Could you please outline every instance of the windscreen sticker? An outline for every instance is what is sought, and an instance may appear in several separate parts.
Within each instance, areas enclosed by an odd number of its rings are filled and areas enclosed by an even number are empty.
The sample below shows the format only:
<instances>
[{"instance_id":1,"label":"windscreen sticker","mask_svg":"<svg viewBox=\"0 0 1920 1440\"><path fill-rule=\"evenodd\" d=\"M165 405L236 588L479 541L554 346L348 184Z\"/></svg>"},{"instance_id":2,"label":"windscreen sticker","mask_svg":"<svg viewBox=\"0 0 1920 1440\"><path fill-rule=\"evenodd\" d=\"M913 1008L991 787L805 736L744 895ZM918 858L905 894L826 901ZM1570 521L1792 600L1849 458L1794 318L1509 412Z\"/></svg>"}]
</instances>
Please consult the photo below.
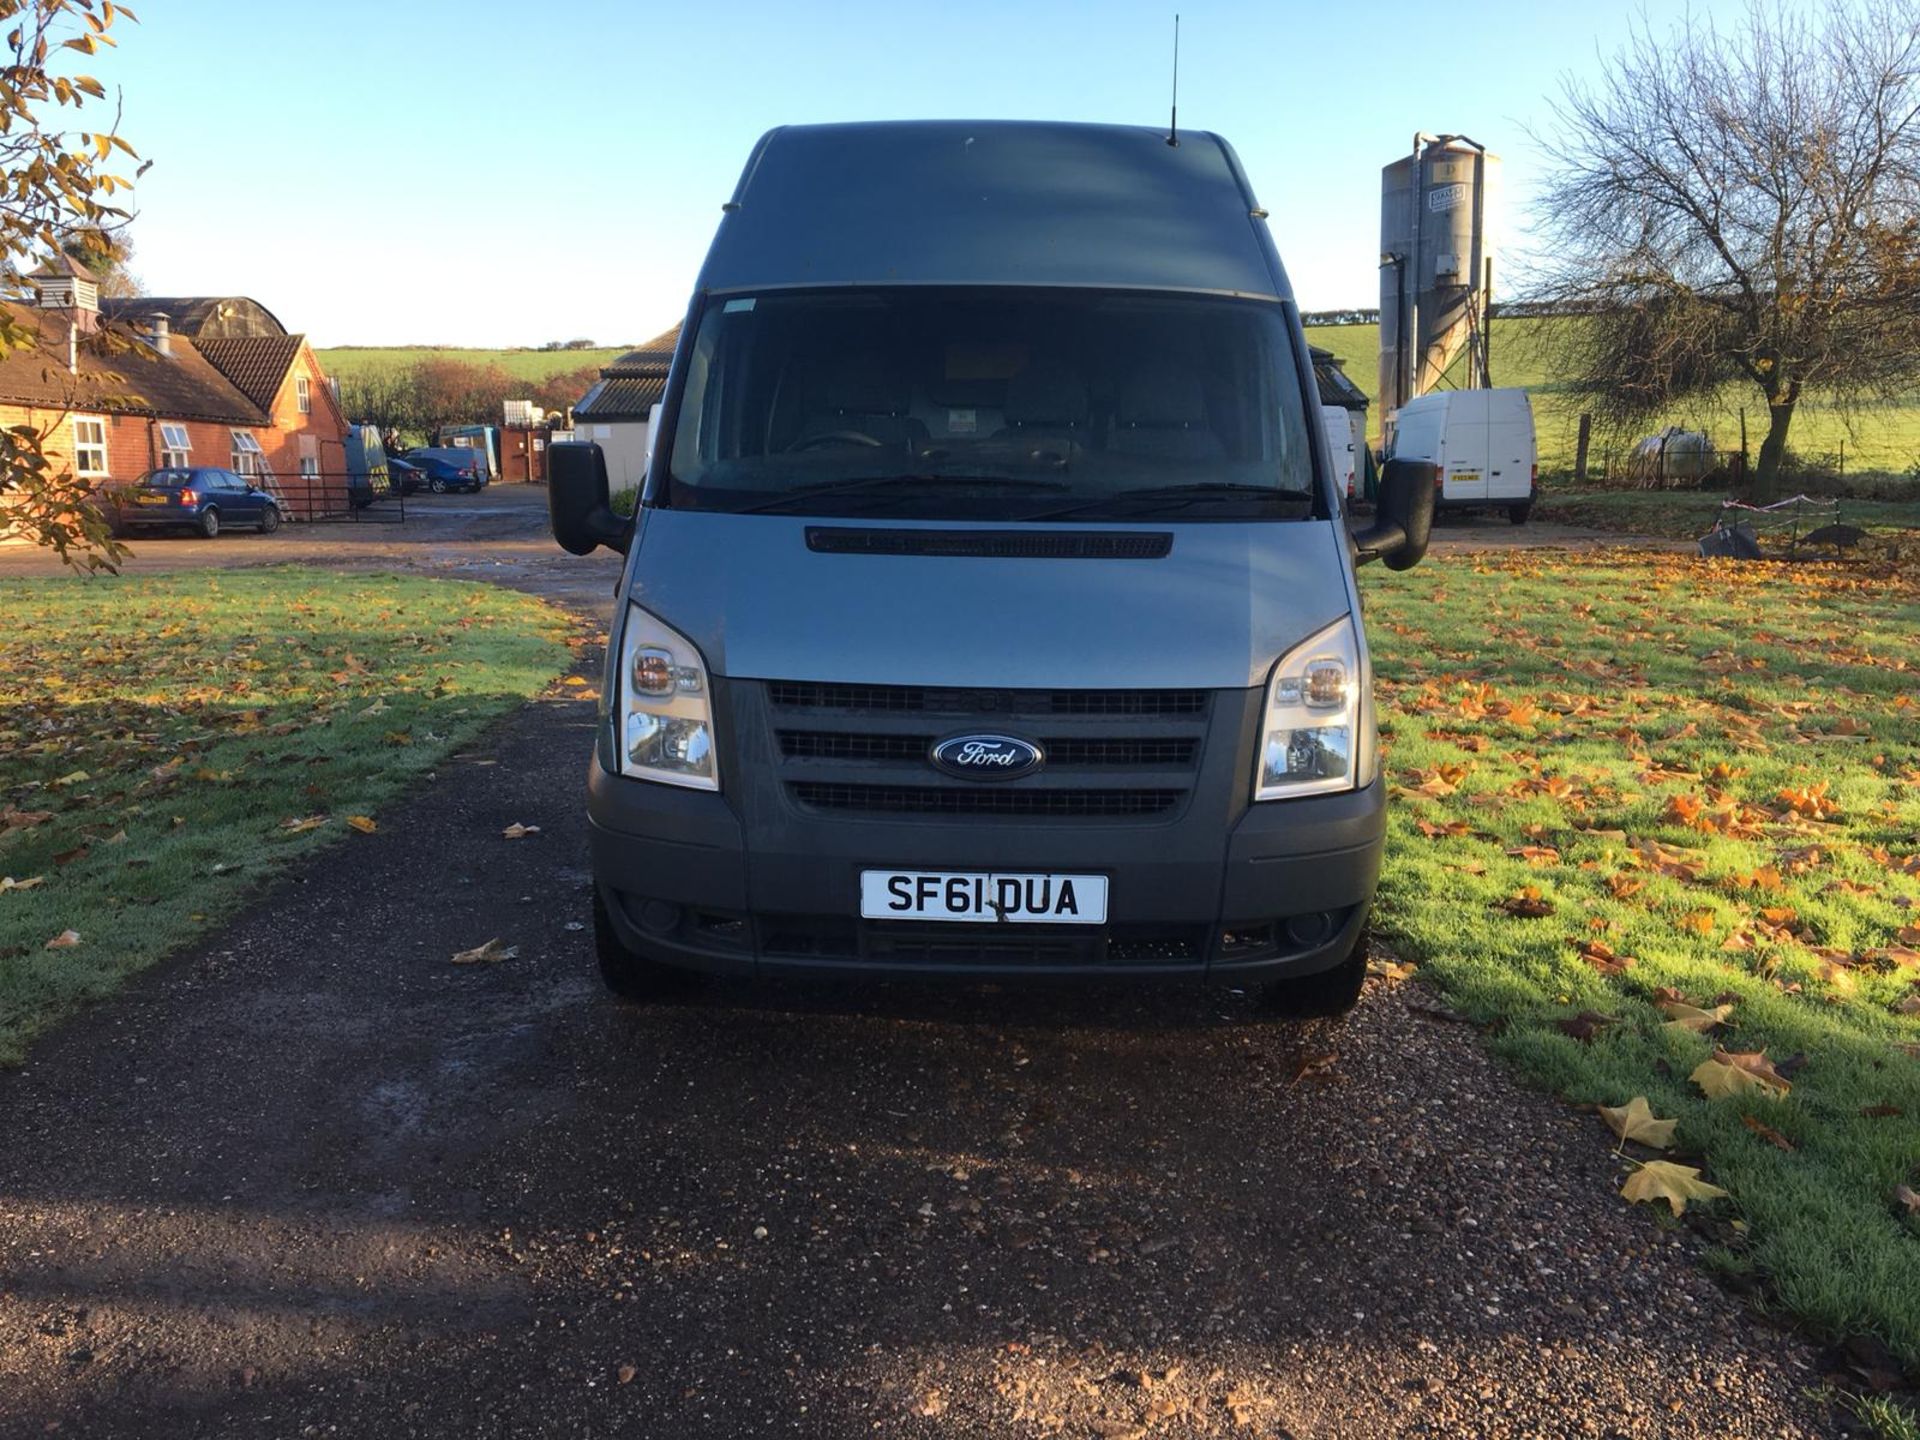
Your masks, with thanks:
<instances>
[{"instance_id":1,"label":"windscreen sticker","mask_svg":"<svg viewBox=\"0 0 1920 1440\"><path fill-rule=\"evenodd\" d=\"M723 313L751 312L756 306L756 297L730 299L723 305Z\"/></svg>"}]
</instances>

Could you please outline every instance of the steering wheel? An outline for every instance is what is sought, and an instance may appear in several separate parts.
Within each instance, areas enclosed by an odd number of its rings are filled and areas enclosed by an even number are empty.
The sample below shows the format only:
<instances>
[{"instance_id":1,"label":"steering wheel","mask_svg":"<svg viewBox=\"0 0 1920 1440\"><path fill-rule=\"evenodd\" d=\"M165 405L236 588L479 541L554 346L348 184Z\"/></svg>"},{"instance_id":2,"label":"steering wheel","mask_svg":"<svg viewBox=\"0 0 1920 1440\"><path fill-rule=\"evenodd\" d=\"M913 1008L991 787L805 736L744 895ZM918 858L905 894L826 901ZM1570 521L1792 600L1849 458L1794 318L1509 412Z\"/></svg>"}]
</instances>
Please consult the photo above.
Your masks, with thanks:
<instances>
[{"instance_id":1,"label":"steering wheel","mask_svg":"<svg viewBox=\"0 0 1920 1440\"><path fill-rule=\"evenodd\" d=\"M822 447L829 444L842 443L874 448L879 448L883 442L875 437L855 430L846 429L814 435L797 441L788 447L789 452L799 452Z\"/></svg>"}]
</instances>

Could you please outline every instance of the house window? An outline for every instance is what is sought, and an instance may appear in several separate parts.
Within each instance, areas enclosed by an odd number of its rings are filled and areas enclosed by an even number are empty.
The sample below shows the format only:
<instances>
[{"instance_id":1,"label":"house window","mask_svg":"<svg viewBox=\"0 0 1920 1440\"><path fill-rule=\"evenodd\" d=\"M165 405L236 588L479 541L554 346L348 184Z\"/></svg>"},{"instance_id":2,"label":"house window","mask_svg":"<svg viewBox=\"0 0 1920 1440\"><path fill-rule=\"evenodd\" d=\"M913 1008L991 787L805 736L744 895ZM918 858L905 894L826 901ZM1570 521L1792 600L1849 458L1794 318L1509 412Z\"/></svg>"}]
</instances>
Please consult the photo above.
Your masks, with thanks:
<instances>
[{"instance_id":1,"label":"house window","mask_svg":"<svg viewBox=\"0 0 1920 1440\"><path fill-rule=\"evenodd\" d=\"M311 414L311 399L310 380L306 375L296 377L296 394L298 411L302 414Z\"/></svg>"},{"instance_id":2,"label":"house window","mask_svg":"<svg viewBox=\"0 0 1920 1440\"><path fill-rule=\"evenodd\" d=\"M161 427L162 445L160 456L161 468L184 468L191 464L191 444L187 428L184 424L163 423Z\"/></svg>"},{"instance_id":3,"label":"house window","mask_svg":"<svg viewBox=\"0 0 1920 1440\"><path fill-rule=\"evenodd\" d=\"M317 457L308 455L301 455L298 462L298 473L302 478L311 479L317 479L319 475L318 461Z\"/></svg>"},{"instance_id":4,"label":"house window","mask_svg":"<svg viewBox=\"0 0 1920 1440\"><path fill-rule=\"evenodd\" d=\"M108 475L106 428L104 419L98 417L76 416L73 420L73 449L75 475L84 478L102 478Z\"/></svg>"},{"instance_id":5,"label":"house window","mask_svg":"<svg viewBox=\"0 0 1920 1440\"><path fill-rule=\"evenodd\" d=\"M237 430L231 431L232 443L232 469L235 473L248 476L263 473L264 469L262 450L256 438L249 431Z\"/></svg>"}]
</instances>

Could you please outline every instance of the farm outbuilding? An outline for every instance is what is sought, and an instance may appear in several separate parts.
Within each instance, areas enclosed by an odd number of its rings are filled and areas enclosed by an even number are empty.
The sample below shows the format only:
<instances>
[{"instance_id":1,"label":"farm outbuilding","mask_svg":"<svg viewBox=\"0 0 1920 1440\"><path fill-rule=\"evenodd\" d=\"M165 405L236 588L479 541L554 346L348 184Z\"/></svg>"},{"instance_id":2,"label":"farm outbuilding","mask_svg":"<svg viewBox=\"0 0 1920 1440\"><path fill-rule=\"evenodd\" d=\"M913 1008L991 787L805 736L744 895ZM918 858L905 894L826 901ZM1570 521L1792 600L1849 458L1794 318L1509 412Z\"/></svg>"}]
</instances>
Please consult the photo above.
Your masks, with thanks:
<instances>
[{"instance_id":1,"label":"farm outbuilding","mask_svg":"<svg viewBox=\"0 0 1920 1440\"><path fill-rule=\"evenodd\" d=\"M573 408L575 438L600 444L606 460L610 485L614 491L637 488L644 474L653 415L664 394L667 376L680 331L677 325L637 349L624 354L602 369L600 378Z\"/></svg>"},{"instance_id":2,"label":"farm outbuilding","mask_svg":"<svg viewBox=\"0 0 1920 1440\"><path fill-rule=\"evenodd\" d=\"M253 477L279 498L289 519L324 513L345 506L345 424L329 383L304 336L288 334L266 308L244 298L155 300L148 297L102 301L95 278L85 266L62 255L30 276L35 291L32 305L0 302L35 342L0 364L0 427L30 426L44 435L47 456L96 488L129 481L159 466L213 465Z\"/></svg>"},{"instance_id":3,"label":"farm outbuilding","mask_svg":"<svg viewBox=\"0 0 1920 1440\"><path fill-rule=\"evenodd\" d=\"M1352 452L1357 462L1356 491L1364 497L1370 498L1374 488L1374 471L1367 436L1369 398L1345 373L1341 360L1327 350L1309 346L1320 405L1337 407L1347 412L1351 434Z\"/></svg>"}]
</instances>

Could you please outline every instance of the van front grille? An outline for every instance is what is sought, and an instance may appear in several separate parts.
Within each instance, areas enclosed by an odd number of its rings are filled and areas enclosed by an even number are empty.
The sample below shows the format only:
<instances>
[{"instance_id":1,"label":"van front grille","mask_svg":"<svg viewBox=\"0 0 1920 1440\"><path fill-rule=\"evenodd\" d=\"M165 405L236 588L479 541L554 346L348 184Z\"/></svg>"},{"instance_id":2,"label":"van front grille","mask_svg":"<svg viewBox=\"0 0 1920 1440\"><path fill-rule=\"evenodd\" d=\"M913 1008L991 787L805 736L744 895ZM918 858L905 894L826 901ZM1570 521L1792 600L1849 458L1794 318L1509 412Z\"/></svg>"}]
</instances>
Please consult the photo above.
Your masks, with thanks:
<instances>
[{"instance_id":1,"label":"van front grille","mask_svg":"<svg viewBox=\"0 0 1920 1440\"><path fill-rule=\"evenodd\" d=\"M1200 773L1212 708L1212 691L1194 690L952 688L771 681L763 688L773 759L790 801L810 812L882 817L937 816L1116 823L1165 821L1184 809ZM952 776L933 765L932 752L938 742L973 733L1004 734L1038 746L1045 760L1037 772L1000 782Z\"/></svg>"},{"instance_id":2,"label":"van front grille","mask_svg":"<svg viewBox=\"0 0 1920 1440\"><path fill-rule=\"evenodd\" d=\"M1210 692L1198 689L1158 690L1112 689L1070 690L955 689L930 687L828 684L776 680L768 685L768 701L778 709L827 709L968 716L983 723L998 715L1062 715L1205 717Z\"/></svg>"},{"instance_id":3,"label":"van front grille","mask_svg":"<svg viewBox=\"0 0 1920 1440\"><path fill-rule=\"evenodd\" d=\"M810 809L895 815L906 814L975 815L1068 818L1132 818L1165 814L1183 799L1183 791L1151 789L1061 789L1015 788L983 782L963 782L950 786L917 786L834 784L799 781L790 786L797 802Z\"/></svg>"},{"instance_id":4,"label":"van front grille","mask_svg":"<svg viewBox=\"0 0 1920 1440\"><path fill-rule=\"evenodd\" d=\"M1099 738L1049 737L1038 740L1050 767L1083 766L1190 766L1198 749L1198 739L1187 737L1122 737ZM788 758L911 761L925 760L937 739L931 734L883 734L808 730L782 730L778 732L781 753Z\"/></svg>"}]
</instances>

